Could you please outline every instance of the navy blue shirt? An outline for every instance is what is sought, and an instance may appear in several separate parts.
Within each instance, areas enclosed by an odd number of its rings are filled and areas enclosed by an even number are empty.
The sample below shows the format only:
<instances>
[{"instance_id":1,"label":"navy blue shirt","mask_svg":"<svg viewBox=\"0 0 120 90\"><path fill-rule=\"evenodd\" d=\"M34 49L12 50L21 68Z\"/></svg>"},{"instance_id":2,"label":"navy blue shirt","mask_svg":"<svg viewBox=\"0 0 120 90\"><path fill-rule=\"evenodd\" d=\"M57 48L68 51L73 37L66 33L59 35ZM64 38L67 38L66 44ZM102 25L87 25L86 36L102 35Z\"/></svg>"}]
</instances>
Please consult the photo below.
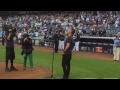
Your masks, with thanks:
<instances>
[{"instance_id":1,"label":"navy blue shirt","mask_svg":"<svg viewBox=\"0 0 120 90\"><path fill-rule=\"evenodd\" d=\"M8 35L7 31L5 34L6 34L6 47L14 47L14 45L13 36L10 37L10 40L7 39Z\"/></svg>"}]
</instances>

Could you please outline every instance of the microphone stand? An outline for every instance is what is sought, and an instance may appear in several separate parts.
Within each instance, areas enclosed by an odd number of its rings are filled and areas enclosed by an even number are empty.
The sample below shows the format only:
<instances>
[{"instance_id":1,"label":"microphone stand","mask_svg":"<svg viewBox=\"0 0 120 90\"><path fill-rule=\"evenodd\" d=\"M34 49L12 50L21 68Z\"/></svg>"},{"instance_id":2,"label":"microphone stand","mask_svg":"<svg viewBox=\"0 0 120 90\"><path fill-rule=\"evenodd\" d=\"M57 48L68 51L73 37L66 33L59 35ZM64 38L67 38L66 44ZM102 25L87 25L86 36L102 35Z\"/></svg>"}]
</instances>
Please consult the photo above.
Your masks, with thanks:
<instances>
[{"instance_id":1,"label":"microphone stand","mask_svg":"<svg viewBox=\"0 0 120 90\"><path fill-rule=\"evenodd\" d=\"M53 39L53 51L52 64L52 72L51 79L55 79L54 78L53 76L55 75L53 75L54 71L54 44L55 44Z\"/></svg>"}]
</instances>

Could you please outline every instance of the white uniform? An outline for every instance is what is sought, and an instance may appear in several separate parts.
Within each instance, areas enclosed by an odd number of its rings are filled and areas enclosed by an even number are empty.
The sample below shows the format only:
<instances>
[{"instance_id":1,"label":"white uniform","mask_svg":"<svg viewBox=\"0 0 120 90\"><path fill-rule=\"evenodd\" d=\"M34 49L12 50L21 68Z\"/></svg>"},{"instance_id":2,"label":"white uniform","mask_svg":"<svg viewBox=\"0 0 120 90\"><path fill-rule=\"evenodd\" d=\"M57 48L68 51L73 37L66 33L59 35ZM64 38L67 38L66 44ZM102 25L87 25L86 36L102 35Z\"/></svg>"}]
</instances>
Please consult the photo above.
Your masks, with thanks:
<instances>
[{"instance_id":1,"label":"white uniform","mask_svg":"<svg viewBox=\"0 0 120 90\"><path fill-rule=\"evenodd\" d=\"M64 37L65 39L64 35L60 35L59 45L59 49L62 49L63 51L64 47Z\"/></svg>"},{"instance_id":2,"label":"white uniform","mask_svg":"<svg viewBox=\"0 0 120 90\"><path fill-rule=\"evenodd\" d=\"M64 47L64 41L59 40L59 49L62 49L63 51Z\"/></svg>"},{"instance_id":3,"label":"white uniform","mask_svg":"<svg viewBox=\"0 0 120 90\"><path fill-rule=\"evenodd\" d=\"M79 51L79 42L81 41L77 40L77 36L75 37L76 36L73 37L75 41L75 45L73 51Z\"/></svg>"},{"instance_id":4,"label":"white uniform","mask_svg":"<svg viewBox=\"0 0 120 90\"><path fill-rule=\"evenodd\" d=\"M78 51L79 51L79 41L75 42L75 50Z\"/></svg>"},{"instance_id":5,"label":"white uniform","mask_svg":"<svg viewBox=\"0 0 120 90\"><path fill-rule=\"evenodd\" d=\"M114 55L113 60L119 61L120 57L119 59L120 55L120 50L119 43L120 45L120 40L115 39L114 42Z\"/></svg>"}]
</instances>

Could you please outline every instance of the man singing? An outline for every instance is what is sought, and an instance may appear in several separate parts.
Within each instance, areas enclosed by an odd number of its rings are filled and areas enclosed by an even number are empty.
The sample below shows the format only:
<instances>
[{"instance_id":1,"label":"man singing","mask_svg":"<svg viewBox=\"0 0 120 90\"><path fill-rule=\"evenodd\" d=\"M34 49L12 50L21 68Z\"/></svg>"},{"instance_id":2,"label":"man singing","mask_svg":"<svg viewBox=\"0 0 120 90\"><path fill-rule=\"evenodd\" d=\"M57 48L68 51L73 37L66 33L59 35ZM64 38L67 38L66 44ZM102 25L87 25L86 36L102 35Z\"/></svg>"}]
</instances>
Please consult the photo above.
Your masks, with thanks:
<instances>
[{"instance_id":1,"label":"man singing","mask_svg":"<svg viewBox=\"0 0 120 90\"><path fill-rule=\"evenodd\" d=\"M63 71L64 75L63 73L63 79L68 79L69 78L70 68L70 63L72 55L72 51L73 49L75 44L73 38L73 34L75 33L75 29L74 31L71 27L71 29L68 29L67 32L68 36L65 40L65 48L63 52L62 63Z\"/></svg>"}]
</instances>

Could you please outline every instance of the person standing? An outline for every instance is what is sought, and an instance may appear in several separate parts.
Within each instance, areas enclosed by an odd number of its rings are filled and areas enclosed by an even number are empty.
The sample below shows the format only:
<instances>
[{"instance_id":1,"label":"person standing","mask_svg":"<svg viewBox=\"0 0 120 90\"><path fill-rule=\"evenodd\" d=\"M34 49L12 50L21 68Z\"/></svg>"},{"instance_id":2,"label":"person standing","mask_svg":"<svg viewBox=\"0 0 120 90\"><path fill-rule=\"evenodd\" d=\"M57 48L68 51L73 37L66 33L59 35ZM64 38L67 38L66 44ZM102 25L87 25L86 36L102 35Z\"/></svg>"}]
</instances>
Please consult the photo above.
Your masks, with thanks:
<instances>
[{"instance_id":1,"label":"person standing","mask_svg":"<svg viewBox=\"0 0 120 90\"><path fill-rule=\"evenodd\" d=\"M62 49L63 51L64 47L64 41L65 37L62 32L60 32L59 39L59 49Z\"/></svg>"},{"instance_id":2,"label":"person standing","mask_svg":"<svg viewBox=\"0 0 120 90\"><path fill-rule=\"evenodd\" d=\"M58 53L58 49L59 41L58 31L56 31L56 32L53 36L54 43L55 47L55 53Z\"/></svg>"},{"instance_id":3,"label":"person standing","mask_svg":"<svg viewBox=\"0 0 120 90\"><path fill-rule=\"evenodd\" d=\"M23 70L26 70L27 58L28 57L29 57L30 65L31 70L34 70L33 65L33 61L32 52L33 50L32 39L28 37L30 36L26 33L25 33L22 40L22 50L21 55L25 56L24 57Z\"/></svg>"},{"instance_id":4,"label":"person standing","mask_svg":"<svg viewBox=\"0 0 120 90\"><path fill-rule=\"evenodd\" d=\"M80 36L79 32L76 32L75 39L74 38L75 43L74 50L79 51L79 46L80 40Z\"/></svg>"},{"instance_id":5,"label":"person standing","mask_svg":"<svg viewBox=\"0 0 120 90\"><path fill-rule=\"evenodd\" d=\"M114 41L114 55L113 60L115 61L119 61L120 57L119 59L120 55L120 43L119 36L116 36L116 39Z\"/></svg>"},{"instance_id":6,"label":"person standing","mask_svg":"<svg viewBox=\"0 0 120 90\"><path fill-rule=\"evenodd\" d=\"M19 70L15 68L13 64L13 62L15 58L14 45L14 40L13 42L14 35L12 27L12 25L6 25L5 31L6 35L6 63L5 61L6 64L5 71L17 71ZM8 60L12 61L11 62L11 67L9 70L8 64Z\"/></svg>"},{"instance_id":7,"label":"person standing","mask_svg":"<svg viewBox=\"0 0 120 90\"><path fill-rule=\"evenodd\" d=\"M75 44L73 39L73 35L75 32L75 30L71 28L72 29L68 29L67 32L68 36L65 40L65 47L63 51L62 60L63 76L62 80L63 79L68 79L69 78L70 70L70 63L72 56L72 51L74 47Z\"/></svg>"},{"instance_id":8,"label":"person standing","mask_svg":"<svg viewBox=\"0 0 120 90\"><path fill-rule=\"evenodd\" d=\"M18 34L18 44L21 44L22 33L20 31Z\"/></svg>"}]
</instances>

